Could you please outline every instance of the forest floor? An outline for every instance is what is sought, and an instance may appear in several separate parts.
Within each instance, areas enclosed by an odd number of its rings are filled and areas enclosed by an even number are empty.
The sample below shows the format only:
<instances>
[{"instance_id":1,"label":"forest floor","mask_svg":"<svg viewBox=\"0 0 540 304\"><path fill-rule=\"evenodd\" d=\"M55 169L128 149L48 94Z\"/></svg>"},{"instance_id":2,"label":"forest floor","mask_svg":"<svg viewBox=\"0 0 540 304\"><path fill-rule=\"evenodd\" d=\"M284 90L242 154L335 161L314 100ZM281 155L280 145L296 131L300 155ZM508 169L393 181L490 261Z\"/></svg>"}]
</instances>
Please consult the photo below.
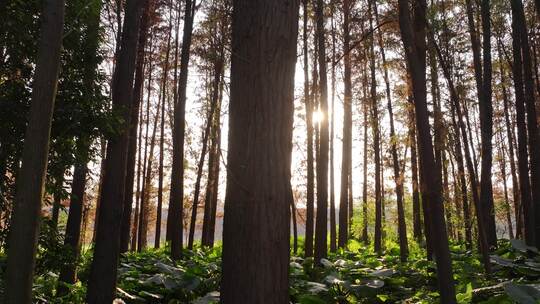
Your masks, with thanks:
<instances>
[{"instance_id":1,"label":"forest floor","mask_svg":"<svg viewBox=\"0 0 540 304\"><path fill-rule=\"evenodd\" d=\"M290 270L290 303L310 304L339 303L438 303L437 281L434 262L426 260L424 251L415 243L411 244L411 255L406 263L400 262L398 246L388 240L383 255L377 256L371 248L353 240L349 243L348 250L330 254L327 260L322 260L322 267L313 267L313 258L302 258L303 252L291 255ZM123 256L118 271L117 303L194 303L198 304L219 303L221 246L211 249L198 248L185 252L185 258L175 264L169 257L166 249L150 250L139 253L129 253ZM521 241L503 241L491 257L493 272L491 276L485 276L480 258L460 245L451 246L458 303L540 303L540 285L536 285L540 277L540 255L535 248L525 246ZM36 303L84 303L85 281L88 276L90 251L83 255L79 273L80 282L70 287L72 292L62 298L54 297L58 276L53 270L37 274L34 290Z\"/></svg>"}]
</instances>

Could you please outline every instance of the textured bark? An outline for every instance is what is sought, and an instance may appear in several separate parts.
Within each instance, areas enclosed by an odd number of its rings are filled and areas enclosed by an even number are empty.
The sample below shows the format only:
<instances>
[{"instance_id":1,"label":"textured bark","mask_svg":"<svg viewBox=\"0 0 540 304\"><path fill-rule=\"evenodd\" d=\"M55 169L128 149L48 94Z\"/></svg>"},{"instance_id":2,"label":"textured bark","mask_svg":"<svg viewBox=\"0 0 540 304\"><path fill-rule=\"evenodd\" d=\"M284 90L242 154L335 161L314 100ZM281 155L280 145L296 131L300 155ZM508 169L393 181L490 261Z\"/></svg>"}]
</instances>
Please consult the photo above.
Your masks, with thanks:
<instances>
[{"instance_id":1,"label":"textured bark","mask_svg":"<svg viewBox=\"0 0 540 304\"><path fill-rule=\"evenodd\" d=\"M314 171L313 140L313 103L311 98L314 94L310 95L309 84L309 77L308 72L309 68L308 53L308 30L307 26L308 22L308 0L303 0L303 45L304 77L304 99L306 111L307 145L307 179L306 202L306 218L305 241L304 246L305 256L313 256L314 212Z\"/></svg>"},{"instance_id":2,"label":"textured bark","mask_svg":"<svg viewBox=\"0 0 540 304\"><path fill-rule=\"evenodd\" d=\"M531 183L529 179L529 166L528 162L529 156L529 152L527 148L527 127L525 109L525 98L522 55L522 38L520 30L520 24L519 17L520 13L521 1L516 1L511 1L512 7L512 35L513 57L513 63L512 67L514 84L516 115L517 130L518 132L517 138L519 182L520 187L521 207L523 212L524 224L524 234L525 240L528 245L535 245L535 223L531 192Z\"/></svg>"},{"instance_id":3,"label":"textured bark","mask_svg":"<svg viewBox=\"0 0 540 304\"><path fill-rule=\"evenodd\" d=\"M421 240L422 236L422 229L421 210L419 189L418 174L417 146L416 137L416 131L414 119L414 111L411 104L411 109L409 115L410 119L409 126L409 137L411 154L410 158L411 168L412 200L413 204L413 235L416 240Z\"/></svg>"},{"instance_id":4,"label":"textured bark","mask_svg":"<svg viewBox=\"0 0 540 304\"><path fill-rule=\"evenodd\" d=\"M225 206L223 253L223 274L221 284L221 302L225 304L234 303L289 303L288 267L289 263L290 207L292 199L291 176L292 129L294 106L294 71L295 67L299 1L281 0L234 0L233 4L232 43L231 90L229 127L228 172Z\"/></svg>"},{"instance_id":5,"label":"textured bark","mask_svg":"<svg viewBox=\"0 0 540 304\"><path fill-rule=\"evenodd\" d=\"M105 173L103 184L98 226L93 261L91 267L86 300L89 304L112 302L115 292L120 243L120 229L123 210L123 200L125 192L125 183L127 160L129 127L131 118L132 93L140 18L144 0L128 0L126 4L126 12L124 22L121 45L118 55L115 81L112 90L113 110L118 111L126 124L118 136L109 139L104 167Z\"/></svg>"},{"instance_id":6,"label":"textured bark","mask_svg":"<svg viewBox=\"0 0 540 304\"><path fill-rule=\"evenodd\" d=\"M343 80L344 84L344 104L342 153L341 172L340 202L339 209L339 237L338 244L340 248L344 248L347 244L348 239L349 219L348 208L349 210L349 193L351 190L351 178L349 170L352 154L352 92L351 69L351 61L349 49L350 45L349 20L350 16L351 4L350 0L343 0L343 30L344 76Z\"/></svg>"},{"instance_id":7,"label":"textured bark","mask_svg":"<svg viewBox=\"0 0 540 304\"><path fill-rule=\"evenodd\" d=\"M166 237L171 240L171 258L178 259L182 256L183 238L183 227L182 223L183 215L184 181L184 162L185 121L186 95L190 55L194 17L196 5L193 0L186 0L185 4L184 19L184 28L180 58L180 74L178 80L178 89L177 98L174 102L173 148L171 182L167 228L167 233L171 237Z\"/></svg>"},{"instance_id":8,"label":"textured bark","mask_svg":"<svg viewBox=\"0 0 540 304\"><path fill-rule=\"evenodd\" d=\"M373 133L374 158L375 166L375 224L374 245L374 249L379 255L382 254L382 213L383 211L381 191L381 158L380 145L381 147L379 124L378 101L376 88L377 84L375 70L376 69L375 62L374 40L373 36L370 40L369 50L370 82L370 95L371 125ZM373 31L373 20L372 5L370 0L369 7L369 25L370 31Z\"/></svg>"},{"instance_id":9,"label":"textured bark","mask_svg":"<svg viewBox=\"0 0 540 304\"><path fill-rule=\"evenodd\" d=\"M133 93L132 97L133 101L131 112L131 121L129 137L128 158L126 177L126 182L124 198L124 208L121 227L120 253L124 253L128 250L130 237L131 223L131 217L133 201L133 190L135 179L135 172L137 148L137 130L139 126L139 116L141 101L142 87L144 79L145 48L147 40L149 24L149 2L146 2L141 20L139 32L139 37L135 73ZM137 192L139 188L139 182L137 182ZM133 237L136 238L135 234Z\"/></svg>"},{"instance_id":10,"label":"textured bark","mask_svg":"<svg viewBox=\"0 0 540 304\"><path fill-rule=\"evenodd\" d=\"M419 147L423 180L422 187L429 199L430 206L430 219L433 231L436 236L433 242L436 259L438 281L441 303L456 303L453 275L443 208L441 173L436 168L431 138L426 96L426 82L425 78L426 64L426 38L425 34L426 20L426 4L425 0L420 0L414 4L414 16L412 21L409 6L407 0L398 0L399 12L399 22L402 40L404 45L408 68L412 83Z\"/></svg>"},{"instance_id":11,"label":"textured bark","mask_svg":"<svg viewBox=\"0 0 540 304\"><path fill-rule=\"evenodd\" d=\"M329 141L328 118L328 100L326 50L325 43L325 39L324 0L317 0L315 9L317 48L318 52L317 56L319 76L319 91L320 95L319 102L319 110L323 113L324 117L319 123L319 142L317 162L317 209L315 233L315 247L314 253L315 261L319 261L327 256L328 208L328 181Z\"/></svg>"},{"instance_id":12,"label":"textured bark","mask_svg":"<svg viewBox=\"0 0 540 304\"><path fill-rule=\"evenodd\" d=\"M32 88L31 104L25 136L21 167L17 179L15 200L7 251L8 255L5 279L5 303L14 304L29 304L32 300L32 290L33 276L39 231L41 207L44 193L44 183L47 167L50 132L58 78L64 19L64 0L46 0L44 3L38 55Z\"/></svg>"},{"instance_id":13,"label":"textured bark","mask_svg":"<svg viewBox=\"0 0 540 304\"><path fill-rule=\"evenodd\" d=\"M56 228L58 224L60 210L61 208L61 203L62 197L61 193L63 189L64 179L64 173L66 172L61 172L56 181L55 182L55 188L56 192L54 195L52 210L51 221L52 221L52 225Z\"/></svg>"},{"instance_id":14,"label":"textured bark","mask_svg":"<svg viewBox=\"0 0 540 304\"><path fill-rule=\"evenodd\" d=\"M529 147L529 166L530 172L532 209L533 213L534 241L535 246L540 248L540 141L535 100L535 91L533 73L533 63L531 57L531 51L522 0L511 0L512 7L513 33L513 39L515 34L519 34L523 68L523 78L524 98L527 115L528 147ZM513 31L516 26L516 32Z\"/></svg>"}]
</instances>

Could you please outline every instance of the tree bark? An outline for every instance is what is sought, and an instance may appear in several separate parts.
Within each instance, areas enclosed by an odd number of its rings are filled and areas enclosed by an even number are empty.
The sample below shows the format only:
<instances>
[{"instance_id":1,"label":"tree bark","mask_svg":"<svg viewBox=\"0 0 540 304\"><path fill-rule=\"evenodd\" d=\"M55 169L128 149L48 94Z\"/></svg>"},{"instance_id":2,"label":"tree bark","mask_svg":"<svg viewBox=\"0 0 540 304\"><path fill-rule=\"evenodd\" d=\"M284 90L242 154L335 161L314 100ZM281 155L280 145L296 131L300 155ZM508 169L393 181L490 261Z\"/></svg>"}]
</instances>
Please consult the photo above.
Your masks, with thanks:
<instances>
[{"instance_id":1,"label":"tree bark","mask_svg":"<svg viewBox=\"0 0 540 304\"><path fill-rule=\"evenodd\" d=\"M231 86L230 92L229 121L228 175L225 203L223 262L223 274L221 284L221 303L243 303L280 304L289 302L289 283L288 279L289 257L290 213L292 194L290 181L291 175L292 132L294 105L294 76L298 23L299 0L234 0L233 5Z\"/></svg>"},{"instance_id":2,"label":"tree bark","mask_svg":"<svg viewBox=\"0 0 540 304\"><path fill-rule=\"evenodd\" d=\"M524 62L522 56L522 41L520 15L520 11L522 11L521 1L512 0L512 34L513 56L513 65L512 65L514 85L515 96L516 118L518 134L518 163L521 206L523 212L524 222L525 241L529 245L534 245L536 241L534 210L531 193L531 183L529 179L529 166L528 162L529 156L529 152L527 148L527 127L525 109L526 102L523 71Z\"/></svg>"},{"instance_id":3,"label":"tree bark","mask_svg":"<svg viewBox=\"0 0 540 304\"><path fill-rule=\"evenodd\" d=\"M414 16L412 21L408 1L404 0L398 0L399 16L399 24L407 61L408 69L411 76L417 128L423 180L423 188L431 205L430 215L433 231L437 237L433 243L436 260L438 280L441 304L456 303L453 275L443 208L441 173L436 168L431 138L426 96L426 82L425 78L426 64L426 38L425 34L426 20L426 0L420 0L414 4Z\"/></svg>"},{"instance_id":4,"label":"tree bark","mask_svg":"<svg viewBox=\"0 0 540 304\"><path fill-rule=\"evenodd\" d=\"M307 144L307 179L306 202L306 218L305 241L304 246L305 256L308 257L313 255L314 214L314 171L313 140L313 104L311 96L315 96L315 94L310 94L308 69L309 71L308 50L308 0L303 0L303 45L304 77L304 99L306 111Z\"/></svg>"},{"instance_id":5,"label":"tree bark","mask_svg":"<svg viewBox=\"0 0 540 304\"><path fill-rule=\"evenodd\" d=\"M8 255L5 279L5 302L10 304L31 303L33 276L39 231L41 208L44 192L44 183L47 167L50 134L53 110L56 94L58 75L60 67L60 60L63 30L65 5L63 0L45 0L43 10L39 47L32 89L31 103L24 143L21 168L17 177L15 201L8 241L9 246L7 250Z\"/></svg>"},{"instance_id":6,"label":"tree bark","mask_svg":"<svg viewBox=\"0 0 540 304\"><path fill-rule=\"evenodd\" d=\"M178 87L177 100L174 101L173 150L171 180L171 185L167 226L167 233L170 234L171 246L171 258L178 259L182 256L183 238L183 227L182 223L183 219L184 179L184 159L185 121L186 95L190 55L194 17L196 6L193 0L186 0L184 15L184 28L180 58L180 73L178 81Z\"/></svg>"},{"instance_id":7,"label":"tree bark","mask_svg":"<svg viewBox=\"0 0 540 304\"><path fill-rule=\"evenodd\" d=\"M105 175L103 180L102 199L99 215L99 221L94 252L94 257L91 267L86 300L89 304L113 302L116 284L116 278L120 244L120 229L123 210L123 200L125 192L125 183L127 160L129 127L131 115L132 93L140 18L144 0L128 0L126 4L126 14L124 20L121 47L118 54L116 73L116 79L112 88L113 110L118 111L125 122L125 126L117 136L109 140L105 162Z\"/></svg>"},{"instance_id":8,"label":"tree bark","mask_svg":"<svg viewBox=\"0 0 540 304\"><path fill-rule=\"evenodd\" d=\"M351 4L350 0L343 0L343 30L344 76L343 80L344 84L343 134L342 149L341 176L339 215L339 237L338 244L340 248L345 248L348 240L349 217L348 211L349 205L348 197L351 190L351 177L349 171L352 155L352 86L351 75L350 40L349 20L351 12Z\"/></svg>"},{"instance_id":9,"label":"tree bark","mask_svg":"<svg viewBox=\"0 0 540 304\"><path fill-rule=\"evenodd\" d=\"M324 118L319 123L320 130L319 132L320 140L318 149L320 154L317 160L317 209L315 233L315 246L314 255L316 263L327 256L328 208L328 169L329 153L328 106L327 69L325 39L324 0L317 0L315 12L316 24L316 30L318 57L317 55L319 70L319 88L320 92L319 109L323 114Z\"/></svg>"},{"instance_id":10,"label":"tree bark","mask_svg":"<svg viewBox=\"0 0 540 304\"><path fill-rule=\"evenodd\" d=\"M142 87L144 79L145 50L149 25L149 0L145 5L140 25L138 46L135 73L133 92L133 103L131 113L131 123L129 137L128 158L124 199L124 208L121 227L120 253L128 252L131 226L131 217L133 201L133 190L135 178L135 172L137 148L137 130L139 126L139 114L142 97ZM139 182L137 182L137 192L139 188ZM135 233L132 237L136 238ZM136 217L138 218L138 213Z\"/></svg>"}]
</instances>

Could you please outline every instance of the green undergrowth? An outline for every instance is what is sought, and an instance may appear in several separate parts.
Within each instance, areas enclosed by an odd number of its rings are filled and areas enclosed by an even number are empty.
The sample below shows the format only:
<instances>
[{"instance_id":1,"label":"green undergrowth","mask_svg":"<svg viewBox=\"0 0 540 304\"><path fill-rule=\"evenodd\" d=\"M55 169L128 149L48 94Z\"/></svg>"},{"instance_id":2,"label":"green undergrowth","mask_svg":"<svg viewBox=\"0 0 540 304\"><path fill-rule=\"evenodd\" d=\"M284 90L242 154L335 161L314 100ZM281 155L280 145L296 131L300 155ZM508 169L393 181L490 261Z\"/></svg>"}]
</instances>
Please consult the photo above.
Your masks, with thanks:
<instances>
[{"instance_id":1,"label":"green undergrowth","mask_svg":"<svg viewBox=\"0 0 540 304\"><path fill-rule=\"evenodd\" d=\"M338 303L439 303L435 263L426 259L425 252L415 243L411 243L410 254L407 262L400 262L399 249L396 243L387 240L382 256L376 255L371 247L354 240L349 243L347 250L329 254L328 258L321 260L319 265L315 265L313 258L306 258L292 253L290 263L290 286L289 291L291 303L307 304ZM218 303L221 268L221 245L212 249L196 247L193 251L185 251L184 258L176 263L169 258L167 248L123 255L118 269L117 303L194 303L198 304ZM461 244L450 245L452 255L458 303L518 303L529 304L540 303L540 255L536 248L526 246L519 240L502 240L491 258L493 273L489 276L485 275L478 255L466 250ZM36 275L34 287L34 303L84 303L91 254L88 250L81 259L79 269L79 283L67 286L72 290L67 296L56 297L58 273L53 265L47 272L43 264ZM0 261L5 270L5 256Z\"/></svg>"}]
</instances>

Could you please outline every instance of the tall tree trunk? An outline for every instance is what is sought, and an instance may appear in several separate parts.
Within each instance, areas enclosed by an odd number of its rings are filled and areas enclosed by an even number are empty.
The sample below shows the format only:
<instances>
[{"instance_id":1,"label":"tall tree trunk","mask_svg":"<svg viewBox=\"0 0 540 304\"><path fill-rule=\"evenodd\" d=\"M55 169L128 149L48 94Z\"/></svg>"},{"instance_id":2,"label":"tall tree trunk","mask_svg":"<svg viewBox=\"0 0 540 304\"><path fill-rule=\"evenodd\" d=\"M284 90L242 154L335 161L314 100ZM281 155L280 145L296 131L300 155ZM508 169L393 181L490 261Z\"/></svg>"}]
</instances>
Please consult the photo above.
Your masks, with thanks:
<instances>
[{"instance_id":1,"label":"tall tree trunk","mask_svg":"<svg viewBox=\"0 0 540 304\"><path fill-rule=\"evenodd\" d=\"M349 22L351 6L350 0L343 0L343 32L344 76L343 80L344 84L343 134L342 149L341 176L340 196L339 215L339 237L338 244L340 248L346 247L348 239L349 220L348 207L348 198L351 187L351 177L349 171L352 155L352 89L351 72L350 43Z\"/></svg>"},{"instance_id":2,"label":"tall tree trunk","mask_svg":"<svg viewBox=\"0 0 540 304\"><path fill-rule=\"evenodd\" d=\"M219 91L218 99L211 129L211 141L212 141L209 153L208 172L207 188L205 198L205 205L203 223L202 238L201 242L203 246L207 246L212 247L214 238L216 212L217 206L217 196L219 184L220 148L221 118L221 108L224 83L223 79L224 69L224 52L223 45L221 45L219 61L214 64L214 73L219 72L219 78L213 80L219 82L218 84L214 84L214 88Z\"/></svg>"},{"instance_id":3,"label":"tall tree trunk","mask_svg":"<svg viewBox=\"0 0 540 304\"><path fill-rule=\"evenodd\" d=\"M370 69L370 97L371 103L370 107L371 113L371 124L373 132L373 138L375 169L375 224L374 249L379 255L382 254L382 208L383 210L381 191L381 165L380 138L378 104L377 92L376 90L377 84L375 70L376 69L375 62L375 54L374 47L375 41L372 36L370 39L369 51ZM373 18L371 1L369 1L369 27L371 32L373 32Z\"/></svg>"},{"instance_id":4,"label":"tall tree trunk","mask_svg":"<svg viewBox=\"0 0 540 304\"><path fill-rule=\"evenodd\" d=\"M232 38L232 53L238 55L232 57L229 120L228 174L225 204L223 262L223 274L221 284L221 302L225 304L236 303L287 303L289 299L288 269L289 265L290 207L292 197L292 191L290 182L291 174L292 131L294 106L294 72L296 57L299 0L234 0L233 5Z\"/></svg>"},{"instance_id":5,"label":"tall tree trunk","mask_svg":"<svg viewBox=\"0 0 540 304\"><path fill-rule=\"evenodd\" d=\"M441 172L437 171L433 153L426 97L426 43L425 39L426 13L426 0L420 0L414 4L414 16L412 21L408 1L404 0L398 0L400 30L408 65L408 69L411 76L417 128L423 180L422 188L427 195L431 206L430 218L433 231L437 237L433 242L436 260L440 299L442 304L456 303L452 266L448 244L443 207Z\"/></svg>"},{"instance_id":6,"label":"tall tree trunk","mask_svg":"<svg viewBox=\"0 0 540 304\"><path fill-rule=\"evenodd\" d=\"M169 22L167 36L167 42L165 60L163 71L162 89L161 93L162 97L161 108L160 134L159 147L159 157L158 180L156 222L155 231L154 248L159 248L161 241L162 211L163 198L164 160L165 120L165 101L168 100L167 92L169 71L169 64L171 44L171 37L173 24L172 23L172 2L169 9Z\"/></svg>"},{"instance_id":7,"label":"tall tree trunk","mask_svg":"<svg viewBox=\"0 0 540 304\"><path fill-rule=\"evenodd\" d=\"M327 69L325 39L324 0L317 0L315 12L316 20L316 36L317 40L316 47L318 49L319 83L320 96L319 103L319 109L323 114L324 118L319 122L320 130L319 156L317 160L317 209L315 239L315 251L314 256L317 263L323 258L327 256L328 209L328 169L329 153L328 106Z\"/></svg>"},{"instance_id":8,"label":"tall tree trunk","mask_svg":"<svg viewBox=\"0 0 540 304\"><path fill-rule=\"evenodd\" d=\"M505 75L501 64L500 65L501 88L503 96L503 107L506 133L508 141L508 150L511 174L512 178L512 191L514 207L514 213L516 225L515 235L517 239L523 236L523 225L520 198L519 182L517 176L517 170L515 162L514 133L514 126L510 119L510 103L507 90L505 83L506 83Z\"/></svg>"},{"instance_id":9,"label":"tall tree trunk","mask_svg":"<svg viewBox=\"0 0 540 304\"><path fill-rule=\"evenodd\" d=\"M99 215L99 209L101 202L101 196L102 192L103 182L105 171L105 163L107 147L107 141L103 136L100 141L100 156L101 160L100 165L100 172L98 186L94 219L94 225L92 233L92 243L96 243L95 242L97 231Z\"/></svg>"},{"instance_id":10,"label":"tall tree trunk","mask_svg":"<svg viewBox=\"0 0 540 304\"><path fill-rule=\"evenodd\" d=\"M417 241L421 240L422 230L421 211L419 190L418 173L417 151L416 132L415 124L414 119L414 110L410 108L409 113L409 138L411 153L410 159L411 167L412 198L413 206L413 235Z\"/></svg>"},{"instance_id":11,"label":"tall tree trunk","mask_svg":"<svg viewBox=\"0 0 540 304\"><path fill-rule=\"evenodd\" d=\"M477 218L479 241L479 245L483 258L483 262L486 273L491 273L491 268L488 243L487 242L484 224L483 210L483 206L480 202L480 196L478 192L476 171L470 151L475 149L469 149L469 142L467 136L467 129L465 124L458 94L454 85L450 71L435 40L433 33L430 30L429 37L431 47L435 48L437 56L440 62L444 77L445 77L450 91L451 108L457 115L458 123L463 141L463 149L465 153L465 159L471 185L472 195ZM464 111L468 107L464 106Z\"/></svg>"},{"instance_id":12,"label":"tall tree trunk","mask_svg":"<svg viewBox=\"0 0 540 304\"><path fill-rule=\"evenodd\" d=\"M308 69L309 71L308 50L308 0L303 0L303 45L304 77L304 99L306 111L307 144L307 179L306 202L306 217L305 240L304 249L306 258L313 255L314 213L314 168L313 145L313 104L311 96L315 96L315 94L310 94Z\"/></svg>"},{"instance_id":13,"label":"tall tree trunk","mask_svg":"<svg viewBox=\"0 0 540 304\"><path fill-rule=\"evenodd\" d=\"M523 8L520 0L512 0L512 34L513 56L513 63L512 67L514 84L517 128L518 132L518 163L521 206L523 212L524 222L525 241L529 245L535 245L535 225L534 210L531 193L531 183L529 179L529 166L528 162L529 156L529 152L527 148L527 127L525 109L526 102L523 71L524 63L522 59L522 41L520 16Z\"/></svg>"},{"instance_id":14,"label":"tall tree trunk","mask_svg":"<svg viewBox=\"0 0 540 304\"><path fill-rule=\"evenodd\" d=\"M184 21L184 28L180 58L180 73L178 81L178 87L177 100L174 101L173 150L171 180L171 185L167 226L167 233L170 234L171 246L171 258L178 259L182 256L183 238L183 224L182 226L183 214L184 182L184 163L185 120L186 96L190 54L194 18L196 6L193 0L186 0L185 4Z\"/></svg>"},{"instance_id":15,"label":"tall tree trunk","mask_svg":"<svg viewBox=\"0 0 540 304\"><path fill-rule=\"evenodd\" d=\"M330 195L329 199L330 205L330 251L335 252L337 248L336 240L337 236L336 225L336 217L335 194L335 183L334 160L335 117L335 86L336 82L335 69L335 56L336 42L334 20L333 16L334 14L334 3L330 3L331 18L331 36L332 50L331 59L332 63L331 70L331 105L330 128L330 166L329 170L330 178Z\"/></svg>"},{"instance_id":16,"label":"tall tree trunk","mask_svg":"<svg viewBox=\"0 0 540 304\"><path fill-rule=\"evenodd\" d=\"M127 251L129 247L131 224L131 217L133 201L133 191L135 179L135 172L137 148L137 130L139 126L139 115L142 96L142 89L144 78L145 50L147 40L149 24L150 5L148 1L145 5L140 25L138 46L133 91L132 95L133 101L131 112L131 121L129 137L128 158L126 177L126 182L124 198L124 208L121 227L120 246L120 252L123 253ZM139 188L139 181L137 181L137 192ZM137 238L134 233L133 238ZM138 213L136 217L138 221ZM136 205L139 205L137 201Z\"/></svg>"},{"instance_id":17,"label":"tall tree trunk","mask_svg":"<svg viewBox=\"0 0 540 304\"><path fill-rule=\"evenodd\" d=\"M31 303L32 299L32 287L42 202L44 193L44 183L47 167L50 132L59 71L65 8L63 0L44 0L39 47L32 89L31 103L24 143L21 168L17 177L15 200L7 251L8 255L5 279L5 302L10 304Z\"/></svg>"},{"instance_id":18,"label":"tall tree trunk","mask_svg":"<svg viewBox=\"0 0 540 304\"><path fill-rule=\"evenodd\" d=\"M540 247L540 141L535 100L535 93L533 73L533 63L531 57L531 51L523 5L521 0L511 0L513 27L515 26L517 31L513 33L513 40L515 34L520 34L520 44L522 57L523 71L524 98L527 114L527 125L529 153L530 158L529 163L531 187L531 193L535 242L536 247Z\"/></svg>"},{"instance_id":19,"label":"tall tree trunk","mask_svg":"<svg viewBox=\"0 0 540 304\"><path fill-rule=\"evenodd\" d=\"M368 245L368 187L367 183L368 175L368 166L367 168L368 160L368 126L369 122L368 97L367 89L368 85L367 70L365 64L362 70L363 72L363 104L363 134L364 138L363 143L363 190L362 194L363 200L362 206L363 212L363 220L362 237L364 244Z\"/></svg>"},{"instance_id":20,"label":"tall tree trunk","mask_svg":"<svg viewBox=\"0 0 540 304\"><path fill-rule=\"evenodd\" d=\"M390 132L391 152L393 164L394 177L396 198L398 215L398 232L400 251L400 256L402 262L406 261L408 254L408 246L403 198L403 178L400 167L397 149L397 141L394 124L394 119L390 85L386 58L382 34L380 30L378 32L378 41L381 55L384 77L386 91L387 105L390 121ZM373 1L373 10L375 14L376 23L379 24L378 10L376 1Z\"/></svg>"},{"instance_id":21,"label":"tall tree trunk","mask_svg":"<svg viewBox=\"0 0 540 304\"><path fill-rule=\"evenodd\" d=\"M125 183L127 160L129 130L131 114L133 80L137 50L137 43L141 13L145 0L128 0L126 4L126 10L123 29L121 47L118 54L116 73L116 79L112 89L113 110L118 111L126 125L116 137L109 139L102 192L102 201L99 214L99 222L94 251L94 257L91 267L86 300L89 304L102 303L108 303L113 301L116 284L120 242L120 229L123 210L123 200L125 192Z\"/></svg>"}]
</instances>

